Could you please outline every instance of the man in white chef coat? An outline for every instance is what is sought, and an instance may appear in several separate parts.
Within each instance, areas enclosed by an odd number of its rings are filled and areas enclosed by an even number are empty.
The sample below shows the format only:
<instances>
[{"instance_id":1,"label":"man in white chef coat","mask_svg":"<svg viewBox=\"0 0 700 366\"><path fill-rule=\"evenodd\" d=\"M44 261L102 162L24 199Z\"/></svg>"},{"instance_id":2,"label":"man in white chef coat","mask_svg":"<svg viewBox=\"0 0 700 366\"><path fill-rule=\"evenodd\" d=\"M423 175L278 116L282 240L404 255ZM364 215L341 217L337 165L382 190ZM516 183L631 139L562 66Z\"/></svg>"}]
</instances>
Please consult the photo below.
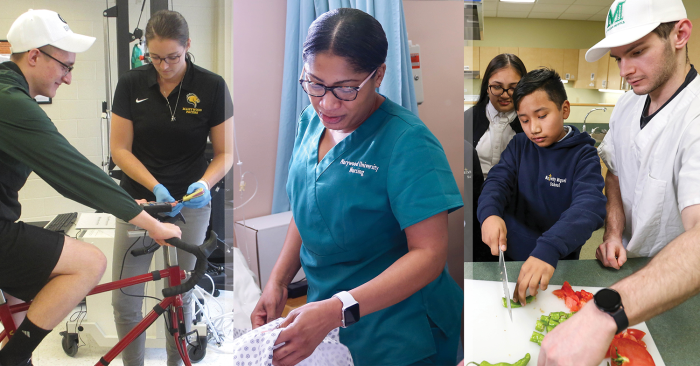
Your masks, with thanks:
<instances>
[{"instance_id":1,"label":"man in white chef coat","mask_svg":"<svg viewBox=\"0 0 700 366\"><path fill-rule=\"evenodd\" d=\"M655 257L644 268L607 289L602 290L573 317L546 336L541 349L538 365L598 365L603 358L614 335L627 327L649 319L679 304L700 291L700 150L700 80L687 55L687 43L693 30L681 0L614 0L606 19L606 38L587 51L586 60L593 63L609 51L619 66L621 74L633 89L620 98L611 117L609 131L599 149L601 157L608 168L606 179L607 213L604 241L597 250L596 257L606 266L619 269L629 257Z\"/></svg>"}]
</instances>

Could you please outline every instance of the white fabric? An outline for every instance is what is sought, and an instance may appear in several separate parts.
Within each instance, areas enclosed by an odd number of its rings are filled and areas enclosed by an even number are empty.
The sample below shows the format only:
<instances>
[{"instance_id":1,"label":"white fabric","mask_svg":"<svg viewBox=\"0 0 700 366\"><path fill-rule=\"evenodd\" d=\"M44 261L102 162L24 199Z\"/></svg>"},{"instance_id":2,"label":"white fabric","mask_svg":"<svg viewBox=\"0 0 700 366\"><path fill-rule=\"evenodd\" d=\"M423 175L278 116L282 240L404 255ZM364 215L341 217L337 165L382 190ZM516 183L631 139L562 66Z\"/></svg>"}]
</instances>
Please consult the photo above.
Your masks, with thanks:
<instances>
[{"instance_id":1,"label":"white fabric","mask_svg":"<svg viewBox=\"0 0 700 366\"><path fill-rule=\"evenodd\" d=\"M500 160L501 153L503 152L510 141L515 135L515 131L508 125L516 118L516 114L515 110L505 113L497 111L489 100L486 109L486 116L490 123L488 129L477 143L476 150L478 154L482 171L485 179L492 166L497 164Z\"/></svg>"},{"instance_id":2,"label":"white fabric","mask_svg":"<svg viewBox=\"0 0 700 366\"><path fill-rule=\"evenodd\" d=\"M559 140L556 142L560 142L565 139L570 135L572 134L573 129L569 126L564 126L564 130L565 128L567 131L565 135Z\"/></svg>"},{"instance_id":3,"label":"white fabric","mask_svg":"<svg viewBox=\"0 0 700 366\"><path fill-rule=\"evenodd\" d=\"M78 53L86 51L92 46L96 38L73 33L67 23L62 19L58 13L50 10L34 10L30 9L18 17L13 23L7 35L7 39L11 46L12 53L19 53L28 51L34 48L50 45L69 52Z\"/></svg>"},{"instance_id":4,"label":"white fabric","mask_svg":"<svg viewBox=\"0 0 700 366\"><path fill-rule=\"evenodd\" d=\"M234 338L238 333L239 337L234 339L233 346L233 366L272 366L273 351L282 345L273 346L282 329L277 327L285 320L283 318L279 318L265 325L245 333L241 335L241 331L234 330ZM339 342L339 331L337 327L328 334L328 335L309 357L297 364L297 366L353 366L352 358L348 348Z\"/></svg>"},{"instance_id":5,"label":"white fabric","mask_svg":"<svg viewBox=\"0 0 700 366\"><path fill-rule=\"evenodd\" d=\"M252 329L252 324L250 318L251 314L261 295L261 290L255 283L253 272L249 268L244 257L238 248L233 247L233 260L233 282L234 328L242 329Z\"/></svg>"},{"instance_id":6,"label":"white fabric","mask_svg":"<svg viewBox=\"0 0 700 366\"><path fill-rule=\"evenodd\" d=\"M662 23L677 21L688 17L682 0L615 0L610 8L606 20L606 37L587 51L585 57L587 62L595 62L606 54L611 48L630 44L642 38L648 34Z\"/></svg>"},{"instance_id":7,"label":"white fabric","mask_svg":"<svg viewBox=\"0 0 700 366\"><path fill-rule=\"evenodd\" d=\"M640 120L647 95L638 96L631 92L626 93L617 103L610 120L610 129L599 148L599 154L611 173L618 175L626 222L623 237L623 244L627 249L629 257L652 257L684 231L681 219L681 212L686 207L700 203L700 77L696 77L686 88L655 115L645 128L640 130Z\"/></svg>"}]
</instances>

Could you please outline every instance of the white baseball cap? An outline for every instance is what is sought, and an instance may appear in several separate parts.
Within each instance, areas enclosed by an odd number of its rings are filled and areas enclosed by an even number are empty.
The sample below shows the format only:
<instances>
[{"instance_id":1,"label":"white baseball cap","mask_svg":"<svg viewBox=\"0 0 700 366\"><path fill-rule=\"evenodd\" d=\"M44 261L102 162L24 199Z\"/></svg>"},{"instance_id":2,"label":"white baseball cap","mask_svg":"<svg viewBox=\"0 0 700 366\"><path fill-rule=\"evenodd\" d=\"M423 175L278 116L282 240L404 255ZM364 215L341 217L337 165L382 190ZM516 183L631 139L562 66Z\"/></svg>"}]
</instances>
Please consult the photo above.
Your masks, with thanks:
<instances>
[{"instance_id":1,"label":"white baseball cap","mask_svg":"<svg viewBox=\"0 0 700 366\"><path fill-rule=\"evenodd\" d=\"M630 44L646 36L662 23L677 21L688 17L682 0L615 0L611 6L606 19L606 37L587 51L585 58L588 62L595 62L606 54L612 48Z\"/></svg>"},{"instance_id":2,"label":"white baseball cap","mask_svg":"<svg viewBox=\"0 0 700 366\"><path fill-rule=\"evenodd\" d=\"M83 52L89 49L95 41L95 37L91 37L77 34L71 31L67 23L62 19L58 13L50 10L34 10L30 9L15 20L10 29L7 35L7 39L11 46L12 53L22 53L34 48L50 45L69 52L78 53Z\"/></svg>"}]
</instances>

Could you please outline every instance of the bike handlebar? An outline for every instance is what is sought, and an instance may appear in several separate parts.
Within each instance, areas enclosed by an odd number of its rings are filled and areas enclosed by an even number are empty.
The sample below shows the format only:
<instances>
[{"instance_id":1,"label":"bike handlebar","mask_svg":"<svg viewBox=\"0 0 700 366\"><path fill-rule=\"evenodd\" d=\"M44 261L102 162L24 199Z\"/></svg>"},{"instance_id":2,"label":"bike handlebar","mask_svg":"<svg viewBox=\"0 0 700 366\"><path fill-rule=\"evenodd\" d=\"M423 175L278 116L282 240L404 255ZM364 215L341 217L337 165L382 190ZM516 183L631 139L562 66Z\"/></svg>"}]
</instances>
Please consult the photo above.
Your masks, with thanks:
<instances>
[{"instance_id":1,"label":"bike handlebar","mask_svg":"<svg viewBox=\"0 0 700 366\"><path fill-rule=\"evenodd\" d=\"M195 268L190 277L187 281L177 286L166 288L162 291L164 297L170 297L185 293L193 288L204 276L208 265L208 257L217 245L217 234L213 231L209 231L209 238L200 246L189 244L178 238L167 239L166 242L171 245L186 252L193 254L197 257Z\"/></svg>"}]
</instances>

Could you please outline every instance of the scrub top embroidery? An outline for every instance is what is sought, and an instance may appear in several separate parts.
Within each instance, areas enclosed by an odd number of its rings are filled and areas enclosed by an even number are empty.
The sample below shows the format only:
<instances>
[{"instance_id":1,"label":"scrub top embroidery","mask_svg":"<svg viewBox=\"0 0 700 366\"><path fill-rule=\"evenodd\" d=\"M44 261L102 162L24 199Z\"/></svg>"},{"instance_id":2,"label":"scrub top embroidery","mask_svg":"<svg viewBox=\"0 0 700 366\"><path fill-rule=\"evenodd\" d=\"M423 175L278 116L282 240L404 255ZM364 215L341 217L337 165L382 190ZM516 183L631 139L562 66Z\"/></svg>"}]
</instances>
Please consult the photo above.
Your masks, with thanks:
<instances>
[{"instance_id":1,"label":"scrub top embroidery","mask_svg":"<svg viewBox=\"0 0 700 366\"><path fill-rule=\"evenodd\" d=\"M408 252L405 228L444 211L452 212L464 204L441 145L428 129L414 114L386 98L379 108L353 132L331 149L319 163L318 147L324 128L313 108L307 108L301 115L290 166L287 190L295 221L302 239L300 259L309 284L307 297L309 302L327 299L338 292L351 290L373 279ZM418 361L436 353L430 325L432 320L448 337L459 333L463 298L462 292L445 268L438 278L405 300L387 308L362 317L358 323L340 330L340 341L350 349L356 365L401 365Z\"/></svg>"}]
</instances>

